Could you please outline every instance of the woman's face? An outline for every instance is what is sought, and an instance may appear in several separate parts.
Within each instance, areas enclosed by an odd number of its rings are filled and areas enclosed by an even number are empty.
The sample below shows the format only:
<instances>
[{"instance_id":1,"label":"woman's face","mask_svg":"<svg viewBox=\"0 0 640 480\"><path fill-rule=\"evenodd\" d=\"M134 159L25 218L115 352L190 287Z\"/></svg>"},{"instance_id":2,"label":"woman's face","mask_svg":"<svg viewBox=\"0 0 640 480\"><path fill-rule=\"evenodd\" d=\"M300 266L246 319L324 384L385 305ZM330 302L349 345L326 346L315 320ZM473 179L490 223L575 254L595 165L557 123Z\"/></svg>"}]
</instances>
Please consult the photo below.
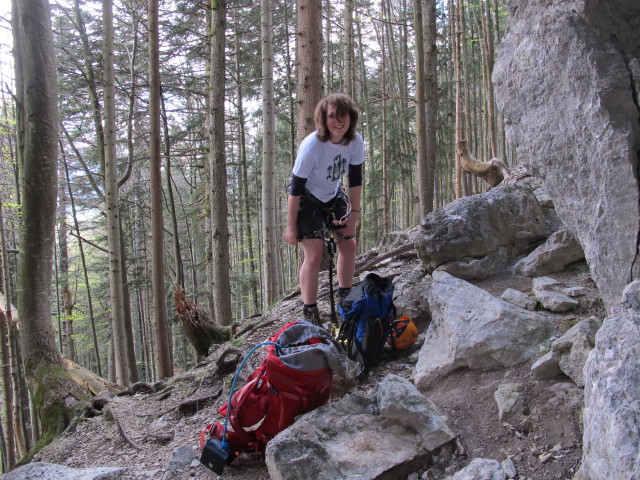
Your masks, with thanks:
<instances>
[{"instance_id":1,"label":"woman's face","mask_svg":"<svg viewBox=\"0 0 640 480\"><path fill-rule=\"evenodd\" d=\"M347 114L340 116L336 113L336 108L334 104L329 103L327 107L327 127L330 133L330 142L338 144L342 143L345 134L349 128L350 124L350 116Z\"/></svg>"}]
</instances>

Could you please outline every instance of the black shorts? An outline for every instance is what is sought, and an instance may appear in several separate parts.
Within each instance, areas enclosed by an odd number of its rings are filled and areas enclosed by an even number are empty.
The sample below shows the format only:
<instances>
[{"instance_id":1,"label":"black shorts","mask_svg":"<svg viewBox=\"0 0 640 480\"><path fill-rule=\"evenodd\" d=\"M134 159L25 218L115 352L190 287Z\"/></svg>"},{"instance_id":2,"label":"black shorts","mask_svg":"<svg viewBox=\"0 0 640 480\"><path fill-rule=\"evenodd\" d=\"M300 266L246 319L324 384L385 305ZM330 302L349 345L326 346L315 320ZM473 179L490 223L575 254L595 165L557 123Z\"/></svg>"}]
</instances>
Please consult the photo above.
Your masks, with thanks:
<instances>
[{"instance_id":1,"label":"black shorts","mask_svg":"<svg viewBox=\"0 0 640 480\"><path fill-rule=\"evenodd\" d=\"M347 198L343 191L339 190L335 198L328 202L324 203L319 200L312 195L307 190L304 194L300 196L300 206L297 218L297 222L298 234L300 239L320 238L325 238L326 228L333 220L340 220L348 214L348 203Z\"/></svg>"}]
</instances>

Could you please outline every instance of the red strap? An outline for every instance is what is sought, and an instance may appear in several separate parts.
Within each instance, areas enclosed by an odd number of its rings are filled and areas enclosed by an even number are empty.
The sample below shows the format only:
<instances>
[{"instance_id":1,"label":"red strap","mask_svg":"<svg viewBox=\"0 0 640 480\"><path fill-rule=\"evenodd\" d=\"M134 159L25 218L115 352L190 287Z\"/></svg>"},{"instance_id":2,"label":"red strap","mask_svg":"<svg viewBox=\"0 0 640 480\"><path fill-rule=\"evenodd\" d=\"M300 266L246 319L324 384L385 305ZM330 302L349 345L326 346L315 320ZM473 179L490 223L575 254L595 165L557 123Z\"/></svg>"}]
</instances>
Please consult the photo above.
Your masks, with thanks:
<instances>
[{"instance_id":1,"label":"red strap","mask_svg":"<svg viewBox=\"0 0 640 480\"><path fill-rule=\"evenodd\" d=\"M208 439L208 437L206 441L204 440L208 433L210 439L210 433L213 428L213 424L208 424L202 431L200 436L199 443L200 449L204 449L205 444Z\"/></svg>"}]
</instances>

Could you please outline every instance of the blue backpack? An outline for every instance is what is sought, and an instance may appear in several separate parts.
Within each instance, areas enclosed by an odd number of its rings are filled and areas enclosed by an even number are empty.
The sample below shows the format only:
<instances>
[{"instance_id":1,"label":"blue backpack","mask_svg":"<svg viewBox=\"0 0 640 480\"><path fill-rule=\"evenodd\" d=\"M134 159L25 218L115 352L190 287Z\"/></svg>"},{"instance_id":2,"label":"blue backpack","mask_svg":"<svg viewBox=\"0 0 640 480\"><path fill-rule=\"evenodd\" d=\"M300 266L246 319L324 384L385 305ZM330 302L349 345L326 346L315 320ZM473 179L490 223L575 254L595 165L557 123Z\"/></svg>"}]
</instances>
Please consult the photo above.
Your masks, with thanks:
<instances>
[{"instance_id":1,"label":"blue backpack","mask_svg":"<svg viewBox=\"0 0 640 480\"><path fill-rule=\"evenodd\" d=\"M339 306L339 310L343 320L338 336L338 340L346 344L347 355L361 365L361 370L358 376L358 380L363 380L368 375L370 368L376 365L382 357L385 345L390 334L396 311L393 301L394 286L392 280L370 272L361 284L355 286Z\"/></svg>"}]
</instances>

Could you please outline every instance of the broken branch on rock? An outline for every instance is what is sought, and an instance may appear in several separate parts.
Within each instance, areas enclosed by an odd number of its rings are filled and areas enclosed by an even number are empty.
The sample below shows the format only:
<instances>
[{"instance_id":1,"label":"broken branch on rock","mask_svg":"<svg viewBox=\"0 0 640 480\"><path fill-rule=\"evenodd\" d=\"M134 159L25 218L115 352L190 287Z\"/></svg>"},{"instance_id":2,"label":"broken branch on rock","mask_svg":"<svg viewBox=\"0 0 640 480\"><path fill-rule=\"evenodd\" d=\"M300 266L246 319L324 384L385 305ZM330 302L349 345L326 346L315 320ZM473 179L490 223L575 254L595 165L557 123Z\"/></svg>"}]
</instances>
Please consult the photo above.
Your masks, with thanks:
<instances>
[{"instance_id":1,"label":"broken branch on rock","mask_svg":"<svg viewBox=\"0 0 640 480\"><path fill-rule=\"evenodd\" d=\"M497 158L493 158L488 162L482 162L477 160L470 152L466 140L459 140L456 145L456 150L460 158L460 164L463 170L471 174L479 177L485 180L489 186L488 190L500 184L506 178L510 177L510 171L502 161Z\"/></svg>"}]
</instances>

